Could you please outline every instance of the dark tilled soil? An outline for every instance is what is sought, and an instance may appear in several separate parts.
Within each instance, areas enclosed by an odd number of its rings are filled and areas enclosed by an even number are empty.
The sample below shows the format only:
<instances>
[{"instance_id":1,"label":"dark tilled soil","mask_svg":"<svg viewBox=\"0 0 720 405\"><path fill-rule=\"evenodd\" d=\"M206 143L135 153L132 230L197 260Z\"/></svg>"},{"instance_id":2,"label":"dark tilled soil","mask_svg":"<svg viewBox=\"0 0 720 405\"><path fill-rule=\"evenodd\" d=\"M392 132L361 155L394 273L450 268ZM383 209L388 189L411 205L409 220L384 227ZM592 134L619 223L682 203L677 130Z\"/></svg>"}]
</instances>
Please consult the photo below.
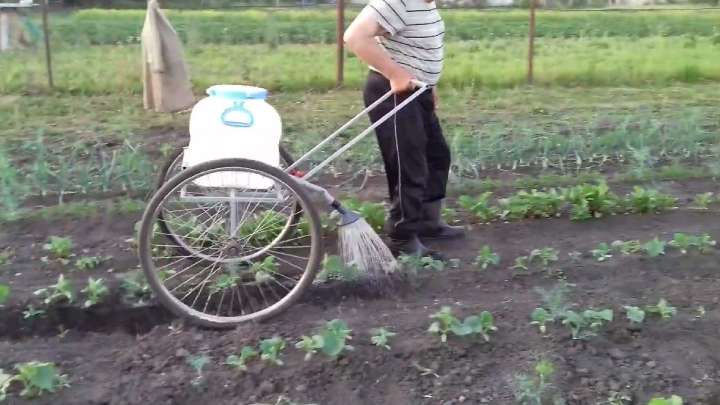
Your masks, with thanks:
<instances>
[{"instance_id":1,"label":"dark tilled soil","mask_svg":"<svg viewBox=\"0 0 720 405\"><path fill-rule=\"evenodd\" d=\"M30 402L20 400L13 388L10 404L230 404L275 403L281 395L299 403L336 404L514 404L512 377L531 370L540 357L555 363L555 390L570 404L606 404L614 391L632 398L628 404L645 404L654 395L680 394L688 404L720 405L720 338L719 251L681 255L674 250L659 258L616 256L601 264L586 254L576 261L566 254L573 251L587 252L599 243L622 239L671 238L673 232L706 233L720 239L720 225L717 213L678 211L657 215L627 215L574 224L566 218L473 226L466 240L433 244L461 262L460 268L424 273L411 281L395 281L390 293L372 296L365 287L347 285L316 287L299 303L269 322L242 326L232 331L202 330L170 319L166 312L152 305L134 309L115 296L112 303L91 311L56 310L33 327L16 319L35 289L54 283L60 269L40 262L42 242L50 235L68 235L91 255L113 255L113 260L88 273L68 273L75 280L133 269L137 263L129 242L136 218L100 217L85 221L44 223L24 222L2 228L0 247L11 246L17 254L12 263L0 269L0 283L9 283L14 291L0 331L0 368L11 369L13 364L29 360L54 361L69 376L71 387ZM534 287L552 288L561 277L576 285L568 299L579 308L614 308L616 321L589 341L573 341L563 325L551 325L545 337L529 321L530 312L542 303ZM498 330L489 341L451 337L446 345L426 332L430 314L449 304L460 318L486 310L493 312ZM335 361L318 355L308 362L292 347L299 337L334 317L344 319L353 330L353 350ZM289 340L282 367L253 363L247 373L239 373L222 364L228 355L239 353L240 347L276 334ZM516 256L528 254L531 249L550 246L561 251L561 260L550 272L536 270L525 276L514 276L510 269ZM670 320L649 319L639 328L629 326L621 306L655 304L661 296L678 308L678 315ZM479 248L487 243L503 258L500 266L479 272L471 265ZM390 351L370 345L369 329L384 325L397 333ZM197 384L195 371L187 364L187 358L204 353L212 359Z\"/></svg>"}]
</instances>

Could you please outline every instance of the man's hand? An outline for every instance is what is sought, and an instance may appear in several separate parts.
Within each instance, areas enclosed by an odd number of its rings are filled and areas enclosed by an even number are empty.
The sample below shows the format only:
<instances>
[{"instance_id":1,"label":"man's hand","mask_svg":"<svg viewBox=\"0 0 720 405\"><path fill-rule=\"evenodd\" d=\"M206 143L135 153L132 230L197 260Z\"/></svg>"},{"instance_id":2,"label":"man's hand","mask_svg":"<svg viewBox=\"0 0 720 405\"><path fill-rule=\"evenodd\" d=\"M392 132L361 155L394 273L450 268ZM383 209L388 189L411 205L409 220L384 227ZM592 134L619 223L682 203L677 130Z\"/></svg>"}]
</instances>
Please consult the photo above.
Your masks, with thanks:
<instances>
[{"instance_id":1,"label":"man's hand","mask_svg":"<svg viewBox=\"0 0 720 405\"><path fill-rule=\"evenodd\" d=\"M439 97L437 92L437 88L438 87L434 86L432 88L432 94L433 104L434 110L440 109L439 108Z\"/></svg>"},{"instance_id":2,"label":"man's hand","mask_svg":"<svg viewBox=\"0 0 720 405\"><path fill-rule=\"evenodd\" d=\"M407 70L399 66L390 73L389 78L390 83L392 92L395 94L406 92L412 90L414 86L413 82L414 78Z\"/></svg>"}]
</instances>

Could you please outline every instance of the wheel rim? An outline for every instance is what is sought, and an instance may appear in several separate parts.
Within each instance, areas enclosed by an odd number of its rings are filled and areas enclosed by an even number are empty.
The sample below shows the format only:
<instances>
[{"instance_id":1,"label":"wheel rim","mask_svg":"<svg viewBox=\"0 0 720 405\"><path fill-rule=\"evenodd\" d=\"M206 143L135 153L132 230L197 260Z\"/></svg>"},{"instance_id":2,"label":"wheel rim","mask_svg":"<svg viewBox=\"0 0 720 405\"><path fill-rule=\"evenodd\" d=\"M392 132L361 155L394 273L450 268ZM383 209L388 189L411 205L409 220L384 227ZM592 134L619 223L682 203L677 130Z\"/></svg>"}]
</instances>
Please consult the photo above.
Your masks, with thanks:
<instances>
[{"instance_id":1,"label":"wheel rim","mask_svg":"<svg viewBox=\"0 0 720 405\"><path fill-rule=\"evenodd\" d=\"M188 172L174 179L160 190L151 203L152 218L142 224L156 224L160 218L174 230L168 235L156 226L143 232L141 255L145 267L164 298L187 315L213 324L232 324L269 315L297 295L302 285L310 282L318 261L319 227L316 214L291 178L280 171L274 174L252 168L237 166L222 166L194 173ZM256 181L272 184L271 194L277 198L265 200L246 198L250 194L259 192L248 187L217 187L224 180L243 177L252 176Z\"/></svg>"}]
</instances>

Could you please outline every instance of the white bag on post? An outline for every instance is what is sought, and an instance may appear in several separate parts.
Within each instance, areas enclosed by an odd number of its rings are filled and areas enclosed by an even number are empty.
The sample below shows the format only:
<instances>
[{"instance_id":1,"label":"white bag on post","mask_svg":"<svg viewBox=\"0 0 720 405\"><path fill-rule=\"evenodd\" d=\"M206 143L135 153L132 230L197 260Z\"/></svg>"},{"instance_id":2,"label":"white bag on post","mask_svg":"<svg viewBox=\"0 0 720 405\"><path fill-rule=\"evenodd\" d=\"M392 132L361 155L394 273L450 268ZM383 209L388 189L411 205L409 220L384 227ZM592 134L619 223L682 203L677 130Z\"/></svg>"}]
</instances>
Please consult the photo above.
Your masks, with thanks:
<instances>
[{"instance_id":1,"label":"white bag on post","mask_svg":"<svg viewBox=\"0 0 720 405\"><path fill-rule=\"evenodd\" d=\"M160 9L157 0L149 0L146 17L141 36L143 65L144 107L159 112L175 112L189 108L194 102L194 98L180 38L166 17Z\"/></svg>"}]
</instances>

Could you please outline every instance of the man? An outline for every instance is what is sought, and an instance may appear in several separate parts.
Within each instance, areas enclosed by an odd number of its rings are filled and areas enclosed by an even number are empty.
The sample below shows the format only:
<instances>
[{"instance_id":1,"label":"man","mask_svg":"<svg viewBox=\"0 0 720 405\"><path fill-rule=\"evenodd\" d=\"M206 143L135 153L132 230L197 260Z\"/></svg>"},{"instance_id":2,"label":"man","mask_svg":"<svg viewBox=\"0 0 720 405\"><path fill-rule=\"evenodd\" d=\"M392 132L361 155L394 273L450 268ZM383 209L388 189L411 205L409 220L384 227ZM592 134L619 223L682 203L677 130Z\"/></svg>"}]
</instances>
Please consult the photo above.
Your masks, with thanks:
<instances>
[{"instance_id":1,"label":"man","mask_svg":"<svg viewBox=\"0 0 720 405\"><path fill-rule=\"evenodd\" d=\"M462 237L464 232L461 228L451 227L441 221L442 202L445 197L451 157L435 111L437 104L436 85L440 77L443 64L443 47L444 25L434 1L416 0L371 0L345 32L344 39L349 49L371 67L364 92L364 102L368 106L390 90L395 94L370 113L370 119L375 122L410 95L414 88L413 81L418 80L430 84L431 88L377 128L376 133L385 166L391 203L389 227L390 247L394 253L439 256L424 245L421 239Z\"/></svg>"}]
</instances>

